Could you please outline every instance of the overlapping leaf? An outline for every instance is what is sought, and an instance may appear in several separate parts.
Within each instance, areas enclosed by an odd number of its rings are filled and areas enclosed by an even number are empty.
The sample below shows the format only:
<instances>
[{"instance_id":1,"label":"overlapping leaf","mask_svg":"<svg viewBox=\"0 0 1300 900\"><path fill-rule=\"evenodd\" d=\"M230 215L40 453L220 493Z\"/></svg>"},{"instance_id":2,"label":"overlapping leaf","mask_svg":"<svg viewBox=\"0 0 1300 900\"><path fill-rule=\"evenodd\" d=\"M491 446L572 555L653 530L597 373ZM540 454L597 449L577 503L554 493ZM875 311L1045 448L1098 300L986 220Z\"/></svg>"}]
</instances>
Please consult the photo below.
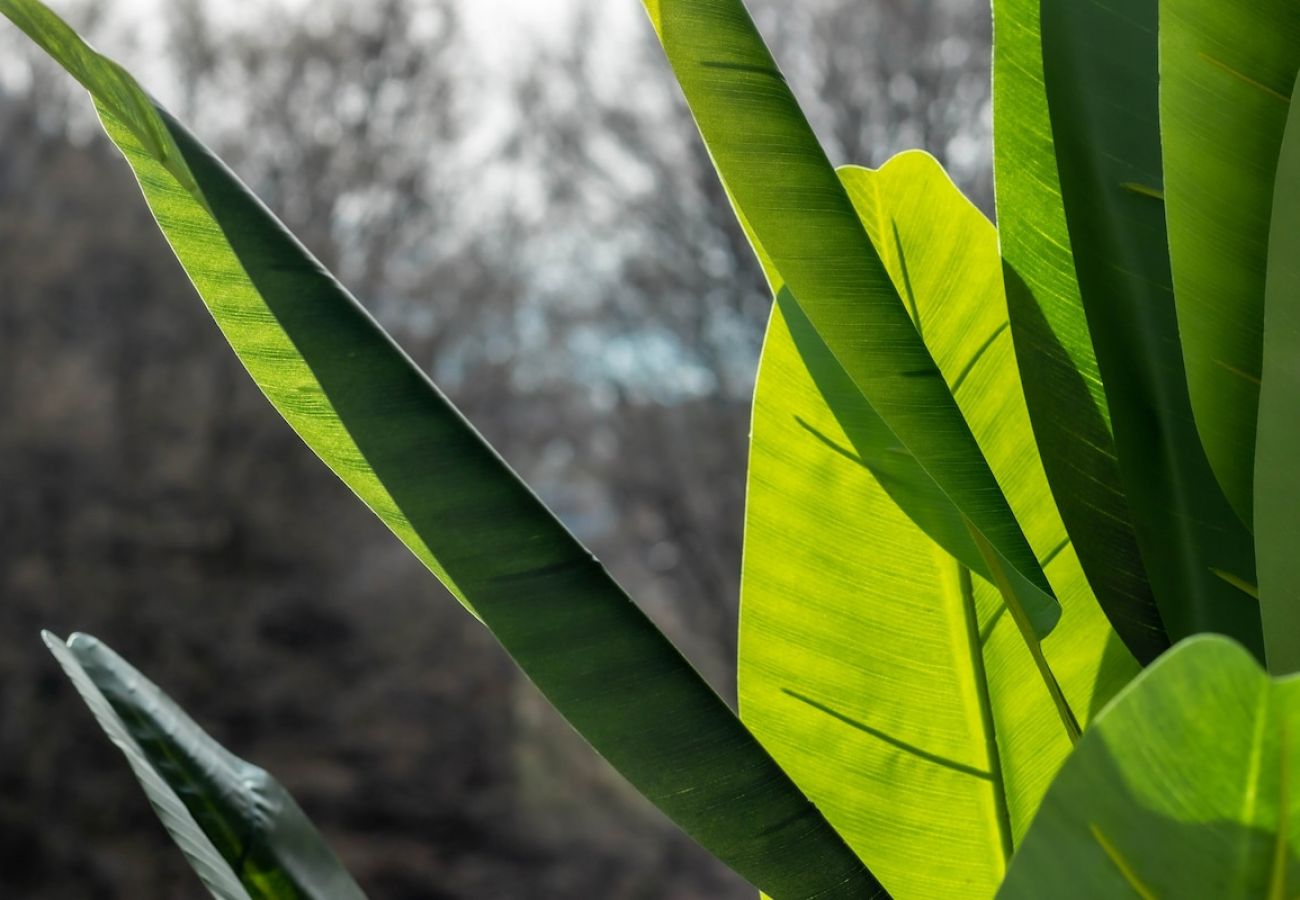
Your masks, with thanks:
<instances>
[{"instance_id":1,"label":"overlapping leaf","mask_svg":"<svg viewBox=\"0 0 1300 900\"><path fill-rule=\"evenodd\" d=\"M999 591L939 546L908 515L898 498L920 491L924 475L894 441L789 293L781 290L767 336L756 390L748 492L739 680L742 715L898 898L992 896L1012 849L1071 745L1029 651L1007 615ZM994 227L958 192L931 156L907 152L875 172L851 167L840 173L863 221L1025 529L1063 605L1063 621L1045 643L1046 653L1081 717L1103 702L1137 670L1092 597L1050 498L1029 428L1010 342Z\"/></svg>"},{"instance_id":2,"label":"overlapping leaf","mask_svg":"<svg viewBox=\"0 0 1300 900\"><path fill-rule=\"evenodd\" d=\"M237 757L218 744L158 688L104 644L87 635L75 634L65 643L47 633L42 636L102 728L123 753L163 823L210 892L220 900L364 900L364 895L287 791L269 773Z\"/></svg>"},{"instance_id":3,"label":"overlapping leaf","mask_svg":"<svg viewBox=\"0 0 1300 900\"><path fill-rule=\"evenodd\" d=\"M759 254L780 279L848 376L899 444L1013 575L1018 616L1030 643L1048 633L1059 618L1059 606L1030 547L931 356L919 336L841 184L741 1L661 0L645 4L722 179Z\"/></svg>"},{"instance_id":4,"label":"overlapping leaf","mask_svg":"<svg viewBox=\"0 0 1300 900\"><path fill-rule=\"evenodd\" d=\"M1300 518L1300 467L1297 463L1297 450L1300 446L1300 214L1300 104L1292 105L1278 165L1272 215L1264 315L1263 379L1260 396L1254 482L1255 541L1259 580L1259 595L1268 667L1275 675L1300 671Z\"/></svg>"},{"instance_id":5,"label":"overlapping leaf","mask_svg":"<svg viewBox=\"0 0 1300 900\"><path fill-rule=\"evenodd\" d=\"M1294 898L1300 873L1300 680L1271 681L1242 647L1219 636L1200 636L1185 641L1143 673L1092 725L1052 786L997 896L1003 900L1093 900L1097 898Z\"/></svg>"},{"instance_id":6,"label":"overlapping leaf","mask_svg":"<svg viewBox=\"0 0 1300 900\"><path fill-rule=\"evenodd\" d=\"M1145 565L1165 628L1174 639L1207 630L1231 635L1263 657L1257 602L1239 586L1255 583L1251 537L1220 491L1193 425L1170 278L1163 203L1157 85L1157 0L1099 0L1083 4L1068 0L1042 0L1044 74L1064 204L1082 300L1108 401L1122 480Z\"/></svg>"},{"instance_id":7,"label":"overlapping leaf","mask_svg":"<svg viewBox=\"0 0 1300 900\"><path fill-rule=\"evenodd\" d=\"M1041 450L1043 464L1073 544L1095 593L1121 637L1141 662L1149 662L1169 645L1145 572L1121 478L1108 405L1076 280L1073 255L1061 198L1056 155L1043 79L1039 0L994 0L994 159L998 223L1011 330L1034 432Z\"/></svg>"},{"instance_id":8,"label":"overlapping leaf","mask_svg":"<svg viewBox=\"0 0 1300 900\"><path fill-rule=\"evenodd\" d=\"M1209 460L1229 500L1247 526L1252 524L1252 479L1260 383L1266 262L1274 177L1292 89L1300 63L1300 8L1291 0L1159 0L1160 124L1163 147L1169 244L1178 318L1192 407Z\"/></svg>"},{"instance_id":9,"label":"overlapping leaf","mask_svg":"<svg viewBox=\"0 0 1300 900\"><path fill-rule=\"evenodd\" d=\"M91 91L107 131L132 165L160 226L233 348L273 404L313 449L485 623L558 709L632 783L710 851L778 899L882 896L871 874L707 684L357 303L213 155L146 95L126 72L85 45L74 32L37 0L0 0L0 9Z\"/></svg>"}]
</instances>

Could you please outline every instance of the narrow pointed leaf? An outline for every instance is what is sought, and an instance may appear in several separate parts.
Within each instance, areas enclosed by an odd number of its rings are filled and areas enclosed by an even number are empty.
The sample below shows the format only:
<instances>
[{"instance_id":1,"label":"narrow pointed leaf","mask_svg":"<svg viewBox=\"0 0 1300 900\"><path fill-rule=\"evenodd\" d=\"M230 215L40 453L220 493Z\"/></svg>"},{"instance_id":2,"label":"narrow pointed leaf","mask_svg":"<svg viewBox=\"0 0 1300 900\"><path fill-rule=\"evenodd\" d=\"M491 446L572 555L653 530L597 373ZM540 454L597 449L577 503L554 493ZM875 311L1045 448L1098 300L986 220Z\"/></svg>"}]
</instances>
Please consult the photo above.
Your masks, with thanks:
<instances>
[{"instance_id":1,"label":"narrow pointed leaf","mask_svg":"<svg viewBox=\"0 0 1300 900\"><path fill-rule=\"evenodd\" d=\"M208 735L152 683L97 639L75 633L66 644L47 632L42 637L106 733L124 754L161 820L211 893L221 900L361 900L365 896L285 789L267 772L231 754Z\"/></svg>"},{"instance_id":2,"label":"narrow pointed leaf","mask_svg":"<svg viewBox=\"0 0 1300 900\"><path fill-rule=\"evenodd\" d=\"M767 261L844 370L906 452L1028 587L1018 596L1038 638L1049 633L1060 614L1045 577L935 363L921 339L834 170L740 0L660 0L646 6L722 180L760 255Z\"/></svg>"},{"instance_id":3,"label":"narrow pointed leaf","mask_svg":"<svg viewBox=\"0 0 1300 900\"><path fill-rule=\"evenodd\" d=\"M742 597L739 682L742 716L898 898L991 897L1004 872L1007 859L1070 746L1051 698L996 588L952 557L901 501L917 483L915 462L882 439L880 421L788 293L781 291L770 324L759 371L751 443ZM929 155L906 152L876 171L848 167L840 173L896 285L911 298L922 332L1039 555L1063 606L1062 621L1043 646L1074 708L1083 719L1138 671L1094 601L1047 492L1020 393L1003 300L994 227L961 195Z\"/></svg>"},{"instance_id":4,"label":"narrow pointed leaf","mask_svg":"<svg viewBox=\"0 0 1300 900\"><path fill-rule=\"evenodd\" d=\"M1208 630L1232 636L1263 657L1257 602L1236 584L1255 582L1252 539L1229 505L1211 471L1192 419L1170 278L1163 203L1157 85L1157 0L1100 0L1083 4L1068 0L1042 0L1042 28L1045 77L1064 203L1082 299L1109 404L1122 478L1142 554L1164 625L1173 639Z\"/></svg>"},{"instance_id":5,"label":"narrow pointed leaf","mask_svg":"<svg viewBox=\"0 0 1300 900\"><path fill-rule=\"evenodd\" d=\"M1264 314L1263 382L1261 386L1254 483L1255 536L1264 642L1269 670L1277 675L1300 671L1300 523L1300 468L1297 464L1297 450L1300 446L1300 213L1300 104L1292 105L1278 165L1273 205Z\"/></svg>"},{"instance_id":6,"label":"narrow pointed leaf","mask_svg":"<svg viewBox=\"0 0 1300 900\"><path fill-rule=\"evenodd\" d=\"M1266 260L1275 171L1293 85L1300 62L1300 7L1291 0L1160 0L1160 122L1163 145L1169 245L1178 316L1192 406L1199 432L1214 472L1241 519L1251 525L1252 479L1261 370Z\"/></svg>"},{"instance_id":7,"label":"narrow pointed leaf","mask_svg":"<svg viewBox=\"0 0 1300 900\"><path fill-rule=\"evenodd\" d=\"M124 70L94 52L42 4L31 0L0 0L0 9L91 91L107 131L132 165L158 223L231 345L270 400L307 443L485 623L534 682L585 738L644 794L717 857L778 899L881 897L874 878L711 688L370 317L219 160L147 96Z\"/></svg>"},{"instance_id":8,"label":"narrow pointed leaf","mask_svg":"<svg viewBox=\"0 0 1300 900\"><path fill-rule=\"evenodd\" d=\"M1073 544L1096 596L1128 648L1145 664L1169 646L1144 568L1120 474L1108 405L1076 279L1073 256L1061 198L1056 156L1043 79L1039 0L994 0L994 160L998 223L1011 330L1031 420L1049 482Z\"/></svg>"},{"instance_id":9,"label":"narrow pointed leaf","mask_svg":"<svg viewBox=\"0 0 1300 900\"><path fill-rule=\"evenodd\" d=\"M1186 640L1148 669L1097 718L1054 782L997 896L1003 900L1093 900L1097 898L1291 898L1300 884L1300 684L1300 679L1270 680L1245 649L1220 636L1200 636Z\"/></svg>"}]
</instances>

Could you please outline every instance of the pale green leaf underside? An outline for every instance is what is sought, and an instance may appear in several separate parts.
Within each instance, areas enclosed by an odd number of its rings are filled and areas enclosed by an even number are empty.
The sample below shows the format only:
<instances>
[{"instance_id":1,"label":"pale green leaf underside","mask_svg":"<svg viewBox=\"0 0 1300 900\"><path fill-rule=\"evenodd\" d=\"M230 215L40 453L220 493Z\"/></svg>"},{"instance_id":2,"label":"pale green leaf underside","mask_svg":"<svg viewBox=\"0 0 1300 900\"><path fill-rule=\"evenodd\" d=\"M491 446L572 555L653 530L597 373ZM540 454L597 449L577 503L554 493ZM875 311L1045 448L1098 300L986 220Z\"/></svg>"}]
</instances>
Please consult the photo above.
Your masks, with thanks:
<instances>
[{"instance_id":1,"label":"pale green leaf underside","mask_svg":"<svg viewBox=\"0 0 1300 900\"><path fill-rule=\"evenodd\" d=\"M1273 207L1264 313L1263 382L1261 389L1255 461L1255 538L1261 610L1268 667L1275 675L1300 671L1300 531L1300 465L1296 465L1300 441L1300 299L1300 107L1292 105L1278 165Z\"/></svg>"},{"instance_id":2,"label":"pale green leaf underside","mask_svg":"<svg viewBox=\"0 0 1300 900\"><path fill-rule=\"evenodd\" d=\"M1265 275L1275 171L1293 85L1300 62L1300 7L1292 0L1160 0L1160 123L1165 169L1165 196L1177 313L1193 411L1209 460L1227 496L1245 523L1252 524L1252 480L1263 341Z\"/></svg>"},{"instance_id":3,"label":"pale green leaf underside","mask_svg":"<svg viewBox=\"0 0 1300 900\"><path fill-rule=\"evenodd\" d=\"M70 70L93 94L106 129L131 164L159 224L227 339L272 403L313 449L483 621L561 713L629 780L707 849L779 900L870 897L883 895L871 874L721 700L580 544L557 521L360 306L206 148L148 98L121 69L88 48L37 0L0 0L0 10Z\"/></svg>"},{"instance_id":4,"label":"pale green leaf underside","mask_svg":"<svg viewBox=\"0 0 1300 900\"><path fill-rule=\"evenodd\" d=\"M899 508L897 479L908 477L907 459L874 440L879 421L788 294L781 291L765 343L755 400L742 595L740 685L742 715L898 898L992 896L1013 845L1071 746L1029 654L996 589L961 566ZM921 331L1023 523L1064 606L1062 620L1045 649L1082 719L1137 671L1092 598L1048 494L1023 405L1007 327L994 229L925 153L906 153L874 172L853 167L840 172L892 277L921 320Z\"/></svg>"},{"instance_id":5,"label":"pale green leaf underside","mask_svg":"<svg viewBox=\"0 0 1300 900\"><path fill-rule=\"evenodd\" d=\"M997 896L1003 900L1093 900L1097 898L1224 898L1286 900L1300 891L1300 680L1271 681L1242 647L1219 636L1199 636L1185 641L1149 668L1095 721L1054 782Z\"/></svg>"}]
</instances>

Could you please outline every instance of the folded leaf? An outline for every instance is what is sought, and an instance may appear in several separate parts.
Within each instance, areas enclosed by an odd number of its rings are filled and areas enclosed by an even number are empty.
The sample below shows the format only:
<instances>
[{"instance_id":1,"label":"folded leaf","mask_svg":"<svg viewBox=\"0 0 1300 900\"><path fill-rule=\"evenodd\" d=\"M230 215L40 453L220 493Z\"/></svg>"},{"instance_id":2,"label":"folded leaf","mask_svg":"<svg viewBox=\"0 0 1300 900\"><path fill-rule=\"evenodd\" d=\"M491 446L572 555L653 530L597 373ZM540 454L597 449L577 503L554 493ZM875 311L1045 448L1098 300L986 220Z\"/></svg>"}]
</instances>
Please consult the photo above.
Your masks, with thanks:
<instances>
[{"instance_id":1,"label":"folded leaf","mask_svg":"<svg viewBox=\"0 0 1300 900\"><path fill-rule=\"evenodd\" d=\"M162 822L211 893L221 900L364 900L364 895L287 791L269 773L237 757L218 744L156 686L99 640L76 633L65 643L46 632L44 640L104 730L126 757Z\"/></svg>"},{"instance_id":2,"label":"folded leaf","mask_svg":"<svg viewBox=\"0 0 1300 900\"><path fill-rule=\"evenodd\" d=\"M1261 369L1266 263L1275 171L1292 89L1300 62L1300 8L1291 0L1160 0L1160 85L1159 115L1165 167L1165 196L1176 303L1192 407L1209 460L1230 501L1244 522L1252 525L1252 478Z\"/></svg>"},{"instance_id":3,"label":"folded leaf","mask_svg":"<svg viewBox=\"0 0 1300 900\"><path fill-rule=\"evenodd\" d=\"M1144 568L1120 474L1108 405L1075 276L1073 255L1061 198L1056 155L1044 86L1038 0L994 0L994 154L997 213L1011 330L1029 412L1045 470L1070 538L1097 598L1126 645L1142 663L1150 662L1169 645Z\"/></svg>"},{"instance_id":4,"label":"folded leaf","mask_svg":"<svg viewBox=\"0 0 1300 900\"><path fill-rule=\"evenodd\" d=\"M759 254L796 302L852 382L907 454L1024 584L1017 597L1036 638L1047 635L1061 614L1046 578L935 363L915 327L838 178L740 0L660 0L646 6L724 184Z\"/></svg>"},{"instance_id":5,"label":"folded leaf","mask_svg":"<svg viewBox=\"0 0 1300 900\"><path fill-rule=\"evenodd\" d=\"M107 131L131 164L159 224L218 324L260 388L306 442L484 622L559 711L634 785L707 849L777 899L882 896L871 874L702 678L371 318L219 160L146 95L125 71L88 47L37 0L0 0L0 9L90 90Z\"/></svg>"},{"instance_id":6,"label":"folded leaf","mask_svg":"<svg viewBox=\"0 0 1300 900\"><path fill-rule=\"evenodd\" d=\"M1263 382L1261 386L1254 480L1255 539L1264 642L1269 671L1279 675L1300 671L1300 521L1300 468L1297 464L1297 449L1300 445L1300 313L1300 106L1292 105L1278 165L1273 204L1264 314Z\"/></svg>"},{"instance_id":7,"label":"folded leaf","mask_svg":"<svg viewBox=\"0 0 1300 900\"><path fill-rule=\"evenodd\" d=\"M1179 324L1172 295L1163 203L1157 85L1157 0L1042 0L1042 27L1045 81L1065 209L1083 304L1109 405L1122 480L1145 565L1165 627L1173 639L1208 630L1232 636L1263 657L1257 602L1236 585L1255 582L1252 539L1229 505L1211 471L1193 423L1179 343Z\"/></svg>"},{"instance_id":8,"label":"folded leaf","mask_svg":"<svg viewBox=\"0 0 1300 900\"><path fill-rule=\"evenodd\" d=\"M997 896L1003 900L1093 900L1097 898L1286 898L1295 896L1300 879L1300 683L1295 677L1272 682L1244 648L1220 636L1189 638L1150 667L1095 720L1053 784Z\"/></svg>"}]
</instances>

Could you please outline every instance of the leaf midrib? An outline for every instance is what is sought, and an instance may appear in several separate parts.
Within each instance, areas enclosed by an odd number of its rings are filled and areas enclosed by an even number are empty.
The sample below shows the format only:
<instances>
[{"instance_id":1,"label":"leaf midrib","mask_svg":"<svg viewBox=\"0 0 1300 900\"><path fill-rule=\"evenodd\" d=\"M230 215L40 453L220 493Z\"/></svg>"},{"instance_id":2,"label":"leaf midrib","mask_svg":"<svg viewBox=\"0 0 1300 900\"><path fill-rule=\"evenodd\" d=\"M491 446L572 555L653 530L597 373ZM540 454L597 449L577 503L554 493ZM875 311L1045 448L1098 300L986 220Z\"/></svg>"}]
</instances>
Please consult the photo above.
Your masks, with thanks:
<instances>
[{"instance_id":1,"label":"leaf midrib","mask_svg":"<svg viewBox=\"0 0 1300 900\"><path fill-rule=\"evenodd\" d=\"M955 567L958 585L958 610L964 629L964 647L960 646L961 638L957 638L956 656L961 657L964 651L969 668L969 681L974 686L975 710L968 709L974 730L983 737L984 763L989 776L992 795L994 827L1002 855L1004 870L1014 851L1009 804L1006 791L989 684L983 658L983 643L975 601L972 575L969 569L945 553L936 545L936 553L946 557L947 564Z\"/></svg>"}]
</instances>

